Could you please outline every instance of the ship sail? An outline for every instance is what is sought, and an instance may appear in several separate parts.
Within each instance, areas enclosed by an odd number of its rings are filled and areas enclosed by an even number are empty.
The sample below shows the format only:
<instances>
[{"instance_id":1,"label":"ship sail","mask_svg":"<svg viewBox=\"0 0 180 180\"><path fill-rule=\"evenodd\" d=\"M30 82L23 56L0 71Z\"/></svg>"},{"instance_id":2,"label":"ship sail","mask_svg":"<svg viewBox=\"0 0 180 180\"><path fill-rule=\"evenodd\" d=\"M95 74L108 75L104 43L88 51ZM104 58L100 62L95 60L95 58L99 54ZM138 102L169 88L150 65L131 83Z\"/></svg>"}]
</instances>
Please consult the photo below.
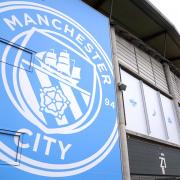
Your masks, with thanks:
<instances>
[{"instance_id":1,"label":"ship sail","mask_svg":"<svg viewBox=\"0 0 180 180\"><path fill-rule=\"evenodd\" d=\"M75 85L79 82L80 78L81 69L79 67L75 67L75 61L72 61L72 59L70 59L70 54L66 51L60 52L59 56L57 58L57 54L54 53L54 50L51 51L53 52L49 52L45 51L37 53L35 57L40 63L42 68L46 69L49 73L56 75L69 82Z\"/></svg>"},{"instance_id":2,"label":"ship sail","mask_svg":"<svg viewBox=\"0 0 180 180\"><path fill-rule=\"evenodd\" d=\"M47 52L46 56L44 60L45 64L53 67L56 68L57 59L57 55L53 52Z\"/></svg>"},{"instance_id":3,"label":"ship sail","mask_svg":"<svg viewBox=\"0 0 180 180\"><path fill-rule=\"evenodd\" d=\"M70 72L70 57L69 53L65 52L61 52L59 57L58 60L57 66L57 70L63 73L68 75L69 77L71 73Z\"/></svg>"},{"instance_id":4,"label":"ship sail","mask_svg":"<svg viewBox=\"0 0 180 180\"><path fill-rule=\"evenodd\" d=\"M40 52L35 55L35 56L37 59L42 61L44 57L44 55L48 52L44 51L42 52Z\"/></svg>"},{"instance_id":5,"label":"ship sail","mask_svg":"<svg viewBox=\"0 0 180 180\"><path fill-rule=\"evenodd\" d=\"M71 77L75 79L80 79L80 73L81 69L77 67L73 67Z\"/></svg>"},{"instance_id":6,"label":"ship sail","mask_svg":"<svg viewBox=\"0 0 180 180\"><path fill-rule=\"evenodd\" d=\"M70 76L70 70L69 66L68 66L65 64L58 64L57 67L58 71L69 76Z\"/></svg>"}]
</instances>

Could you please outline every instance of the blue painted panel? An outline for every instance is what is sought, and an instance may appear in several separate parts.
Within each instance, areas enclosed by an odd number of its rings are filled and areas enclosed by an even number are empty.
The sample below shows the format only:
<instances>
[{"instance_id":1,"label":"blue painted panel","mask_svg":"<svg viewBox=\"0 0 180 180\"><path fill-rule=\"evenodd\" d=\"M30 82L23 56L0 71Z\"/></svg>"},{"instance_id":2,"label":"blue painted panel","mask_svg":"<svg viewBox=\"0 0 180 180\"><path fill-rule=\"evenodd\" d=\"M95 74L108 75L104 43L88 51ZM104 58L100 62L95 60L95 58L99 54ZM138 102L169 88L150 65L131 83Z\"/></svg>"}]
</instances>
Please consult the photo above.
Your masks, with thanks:
<instances>
[{"instance_id":1,"label":"blue painted panel","mask_svg":"<svg viewBox=\"0 0 180 180\"><path fill-rule=\"evenodd\" d=\"M9 141L2 137L0 139L0 160L8 164L14 161L14 156L21 165L15 166L0 166L1 170L0 179L5 179L10 180L15 176L20 179L30 179L39 180L53 177L58 179L79 180L83 179L120 180L122 179L120 152L117 125L113 71L112 69L109 24L108 19L97 12L79 0L56 0L52 1L48 0L43 1L39 0L33 1L5 1L0 3L1 22L0 39L0 129L22 132L23 136L18 142L15 137ZM21 151L19 156L15 156L18 146Z\"/></svg>"}]
</instances>

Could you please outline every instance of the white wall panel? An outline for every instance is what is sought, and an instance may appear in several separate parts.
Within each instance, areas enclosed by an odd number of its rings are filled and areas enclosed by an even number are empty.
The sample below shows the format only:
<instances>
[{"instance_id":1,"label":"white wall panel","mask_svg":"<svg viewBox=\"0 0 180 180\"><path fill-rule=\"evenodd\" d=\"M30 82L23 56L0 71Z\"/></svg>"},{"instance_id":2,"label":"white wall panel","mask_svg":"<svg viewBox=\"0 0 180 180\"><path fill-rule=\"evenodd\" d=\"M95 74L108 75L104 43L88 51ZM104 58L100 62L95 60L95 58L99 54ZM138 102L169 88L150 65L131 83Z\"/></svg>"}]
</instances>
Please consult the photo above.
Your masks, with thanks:
<instances>
[{"instance_id":1,"label":"white wall panel","mask_svg":"<svg viewBox=\"0 0 180 180\"><path fill-rule=\"evenodd\" d=\"M147 134L147 130L145 116L143 107L143 103L141 93L140 85L139 80L138 80L124 71L121 70L121 74L122 82L127 85L127 87L126 91L123 92L125 109L126 120L127 126L125 127L129 130L133 130L132 131L144 134Z\"/></svg>"},{"instance_id":2,"label":"white wall panel","mask_svg":"<svg viewBox=\"0 0 180 180\"><path fill-rule=\"evenodd\" d=\"M163 120L162 112L161 112L159 99L157 91L156 91L150 87L144 84L143 85L145 99L147 110L148 117L150 128L150 132L151 130L150 136L161 139L165 140L166 139L165 128Z\"/></svg>"},{"instance_id":3,"label":"white wall panel","mask_svg":"<svg viewBox=\"0 0 180 180\"><path fill-rule=\"evenodd\" d=\"M169 141L173 143L179 144L180 142L179 129L179 127L177 123L177 117L176 117L174 109L172 100L171 100L168 98L162 95L161 96L161 100L163 108L163 110L165 118L167 128L169 137Z\"/></svg>"}]
</instances>

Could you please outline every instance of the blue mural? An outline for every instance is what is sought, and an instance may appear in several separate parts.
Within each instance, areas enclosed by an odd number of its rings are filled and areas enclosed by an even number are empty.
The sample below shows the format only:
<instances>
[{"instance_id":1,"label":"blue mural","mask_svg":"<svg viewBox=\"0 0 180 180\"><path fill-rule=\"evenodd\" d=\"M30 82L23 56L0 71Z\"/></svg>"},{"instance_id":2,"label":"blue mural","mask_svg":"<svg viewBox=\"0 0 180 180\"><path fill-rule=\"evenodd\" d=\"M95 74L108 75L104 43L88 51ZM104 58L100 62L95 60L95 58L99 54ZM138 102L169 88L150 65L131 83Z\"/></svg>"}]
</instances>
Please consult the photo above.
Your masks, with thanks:
<instances>
[{"instance_id":1,"label":"blue mural","mask_svg":"<svg viewBox=\"0 0 180 180\"><path fill-rule=\"evenodd\" d=\"M30 179L39 180L52 177L56 179L81 180L87 179L116 180L122 179L121 164L116 107L116 101L113 76L109 26L108 19L79 0L56 0L52 1L48 0L35 0L33 1L1 1L0 6L1 17L0 42L0 127L0 169L1 167L0 179L4 179L9 180L15 177L18 179Z\"/></svg>"}]
</instances>

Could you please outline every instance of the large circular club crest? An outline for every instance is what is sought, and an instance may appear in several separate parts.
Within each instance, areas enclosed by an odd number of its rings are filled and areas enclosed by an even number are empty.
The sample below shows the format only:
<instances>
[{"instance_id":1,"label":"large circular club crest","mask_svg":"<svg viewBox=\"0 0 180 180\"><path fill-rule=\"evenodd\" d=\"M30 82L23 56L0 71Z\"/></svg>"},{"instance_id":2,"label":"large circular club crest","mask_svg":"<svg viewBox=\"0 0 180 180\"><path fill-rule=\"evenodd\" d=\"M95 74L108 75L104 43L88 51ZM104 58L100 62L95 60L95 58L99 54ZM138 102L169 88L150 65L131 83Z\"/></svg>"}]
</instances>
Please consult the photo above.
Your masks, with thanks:
<instances>
[{"instance_id":1,"label":"large circular club crest","mask_svg":"<svg viewBox=\"0 0 180 180\"><path fill-rule=\"evenodd\" d=\"M14 143L19 145L22 151L17 157L21 165L16 167L27 172L43 176L58 177L70 176L81 173L90 169L100 163L110 152L114 146L118 137L116 117L114 88L112 66L110 61L104 51L92 35L79 24L71 18L61 12L46 6L31 2L17 1L0 3L0 13L2 14L4 22L12 35L10 43L4 41L4 50L2 54L1 72L3 85L8 98L15 108L19 118L15 119L16 124L12 127L22 134L23 138L19 140L19 144L14 139ZM15 153L14 147L1 140L0 153L0 158L7 162L11 162ZM92 140L97 137L96 141Z\"/></svg>"}]
</instances>

